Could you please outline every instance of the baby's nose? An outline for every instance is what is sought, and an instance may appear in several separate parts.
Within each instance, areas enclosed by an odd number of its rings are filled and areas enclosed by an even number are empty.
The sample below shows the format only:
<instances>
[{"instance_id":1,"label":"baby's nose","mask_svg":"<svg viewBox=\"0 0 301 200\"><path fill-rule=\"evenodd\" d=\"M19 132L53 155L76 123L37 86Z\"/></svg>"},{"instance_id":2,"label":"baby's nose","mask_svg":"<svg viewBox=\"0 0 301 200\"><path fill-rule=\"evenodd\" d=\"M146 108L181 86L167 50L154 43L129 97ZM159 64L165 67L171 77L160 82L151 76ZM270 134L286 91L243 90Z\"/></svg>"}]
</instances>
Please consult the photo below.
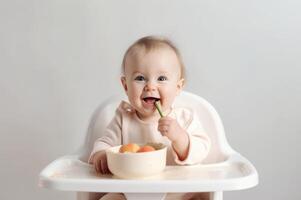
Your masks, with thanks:
<instances>
[{"instance_id":1,"label":"baby's nose","mask_svg":"<svg viewBox=\"0 0 301 200\"><path fill-rule=\"evenodd\" d=\"M146 84L144 88L145 91L155 91L156 89L156 88L155 84L149 82L149 83Z\"/></svg>"}]
</instances>

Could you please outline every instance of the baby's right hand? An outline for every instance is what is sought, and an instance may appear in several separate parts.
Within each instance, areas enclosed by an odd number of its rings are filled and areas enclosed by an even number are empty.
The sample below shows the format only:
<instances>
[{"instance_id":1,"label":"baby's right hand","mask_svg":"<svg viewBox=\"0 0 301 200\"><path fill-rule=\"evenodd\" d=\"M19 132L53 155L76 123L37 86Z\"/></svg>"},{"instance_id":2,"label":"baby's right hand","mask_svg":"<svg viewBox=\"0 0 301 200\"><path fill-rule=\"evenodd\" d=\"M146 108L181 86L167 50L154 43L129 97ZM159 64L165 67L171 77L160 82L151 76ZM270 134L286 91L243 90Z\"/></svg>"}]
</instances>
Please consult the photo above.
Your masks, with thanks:
<instances>
[{"instance_id":1,"label":"baby's right hand","mask_svg":"<svg viewBox=\"0 0 301 200\"><path fill-rule=\"evenodd\" d=\"M105 150L97 152L96 152L93 157L93 164L97 173L106 174L107 174L111 173L108 167L107 163L107 159Z\"/></svg>"}]
</instances>

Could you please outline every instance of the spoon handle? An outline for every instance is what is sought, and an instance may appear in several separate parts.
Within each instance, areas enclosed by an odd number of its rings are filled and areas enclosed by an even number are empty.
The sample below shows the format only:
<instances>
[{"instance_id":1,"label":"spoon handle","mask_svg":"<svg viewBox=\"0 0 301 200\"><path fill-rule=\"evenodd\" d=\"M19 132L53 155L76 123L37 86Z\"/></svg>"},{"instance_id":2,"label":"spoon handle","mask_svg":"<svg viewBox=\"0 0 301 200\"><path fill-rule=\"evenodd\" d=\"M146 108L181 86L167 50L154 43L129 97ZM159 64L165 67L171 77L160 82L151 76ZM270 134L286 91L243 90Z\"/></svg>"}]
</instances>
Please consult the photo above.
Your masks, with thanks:
<instances>
[{"instance_id":1,"label":"spoon handle","mask_svg":"<svg viewBox=\"0 0 301 200\"><path fill-rule=\"evenodd\" d=\"M157 101L153 104L155 104L155 106L157 109L161 117L164 117L161 111L159 103L158 102L160 101Z\"/></svg>"}]
</instances>

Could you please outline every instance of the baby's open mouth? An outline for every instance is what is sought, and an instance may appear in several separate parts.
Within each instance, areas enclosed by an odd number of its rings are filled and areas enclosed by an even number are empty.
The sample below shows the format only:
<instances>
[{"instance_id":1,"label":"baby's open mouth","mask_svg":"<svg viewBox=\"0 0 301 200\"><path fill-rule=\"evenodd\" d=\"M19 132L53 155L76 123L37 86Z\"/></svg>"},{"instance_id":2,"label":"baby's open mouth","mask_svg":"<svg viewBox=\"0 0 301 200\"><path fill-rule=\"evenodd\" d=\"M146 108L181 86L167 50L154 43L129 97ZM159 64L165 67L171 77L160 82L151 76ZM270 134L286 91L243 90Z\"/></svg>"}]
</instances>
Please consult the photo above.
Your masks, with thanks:
<instances>
[{"instance_id":1,"label":"baby's open mouth","mask_svg":"<svg viewBox=\"0 0 301 200\"><path fill-rule=\"evenodd\" d=\"M160 98L154 97L147 97L143 98L144 99L142 100L148 104L154 104L155 102L160 100Z\"/></svg>"}]
</instances>

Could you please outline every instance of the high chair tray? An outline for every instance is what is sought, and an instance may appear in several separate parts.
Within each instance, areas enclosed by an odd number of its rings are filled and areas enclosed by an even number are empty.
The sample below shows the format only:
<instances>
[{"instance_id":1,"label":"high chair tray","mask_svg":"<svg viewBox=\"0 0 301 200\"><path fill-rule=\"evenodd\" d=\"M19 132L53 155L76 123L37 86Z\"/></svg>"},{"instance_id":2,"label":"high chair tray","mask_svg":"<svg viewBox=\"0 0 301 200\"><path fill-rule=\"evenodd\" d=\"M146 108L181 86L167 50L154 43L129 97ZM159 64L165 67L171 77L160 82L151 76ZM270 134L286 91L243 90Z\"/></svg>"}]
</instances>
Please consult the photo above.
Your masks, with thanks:
<instances>
[{"instance_id":1,"label":"high chair tray","mask_svg":"<svg viewBox=\"0 0 301 200\"><path fill-rule=\"evenodd\" d=\"M107 192L137 192L137 187L139 192L143 193L150 192L154 193L173 192L198 192L213 191L236 190L246 189L254 186L258 183L258 179L256 170L249 161L237 153L232 155L225 161L221 163L204 165L182 166L167 166L163 172L155 176L139 179L121 179L117 178L112 175L99 175L95 173L93 166L90 165L79 160L77 156L65 156L54 161L50 164L41 172L39 180L39 186L52 189L71 191Z\"/></svg>"}]
</instances>

